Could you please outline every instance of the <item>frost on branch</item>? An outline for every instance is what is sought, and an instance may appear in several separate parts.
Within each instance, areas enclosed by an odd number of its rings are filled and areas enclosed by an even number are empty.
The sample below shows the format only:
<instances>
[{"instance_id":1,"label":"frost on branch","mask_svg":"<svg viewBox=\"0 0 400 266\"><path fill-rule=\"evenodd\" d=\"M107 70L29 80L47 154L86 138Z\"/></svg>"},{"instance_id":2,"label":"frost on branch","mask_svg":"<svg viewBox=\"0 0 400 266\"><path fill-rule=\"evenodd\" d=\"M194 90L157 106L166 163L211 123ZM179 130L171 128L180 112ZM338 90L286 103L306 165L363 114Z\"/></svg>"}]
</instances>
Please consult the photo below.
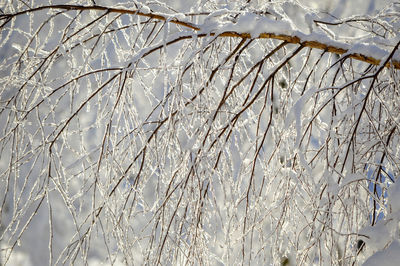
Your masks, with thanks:
<instances>
[{"instance_id":1,"label":"frost on branch","mask_svg":"<svg viewBox=\"0 0 400 266\"><path fill-rule=\"evenodd\" d=\"M2 4L0 18L0 74L0 229L1 263L15 264L22 257L36 265L117 263L129 264L276 264L283 263L309 265L368 263L385 253L392 254L398 243L397 177L399 170L399 31L399 4L393 4L372 15L337 18L287 1L260 6L255 3L223 5L196 3L178 8L149 1L143 4L133 2L110 5L25 5L21 2ZM357 243L361 238L366 244L365 252L358 250ZM379 232L387 232L385 239L373 239Z\"/></svg>"}]
</instances>

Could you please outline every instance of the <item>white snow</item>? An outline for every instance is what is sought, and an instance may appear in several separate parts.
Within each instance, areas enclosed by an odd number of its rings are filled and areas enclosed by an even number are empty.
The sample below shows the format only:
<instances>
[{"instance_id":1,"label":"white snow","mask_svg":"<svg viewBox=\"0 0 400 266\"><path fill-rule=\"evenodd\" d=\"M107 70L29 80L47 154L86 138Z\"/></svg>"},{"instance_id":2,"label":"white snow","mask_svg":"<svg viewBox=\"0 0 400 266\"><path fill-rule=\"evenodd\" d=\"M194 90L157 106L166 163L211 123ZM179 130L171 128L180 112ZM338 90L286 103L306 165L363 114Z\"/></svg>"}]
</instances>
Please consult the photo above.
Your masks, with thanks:
<instances>
[{"instance_id":1,"label":"white snow","mask_svg":"<svg viewBox=\"0 0 400 266\"><path fill-rule=\"evenodd\" d=\"M229 32L246 33L250 33L252 38L256 38L262 33L267 33L284 34L289 35L293 33L293 29L291 24L287 21L283 20L280 21L272 19L252 13L247 12L240 15L236 23L226 23L219 28L219 32Z\"/></svg>"},{"instance_id":2,"label":"white snow","mask_svg":"<svg viewBox=\"0 0 400 266\"><path fill-rule=\"evenodd\" d=\"M145 13L143 14L147 14L151 13L151 11L149 7L148 6L144 6L144 5L140 8L140 12Z\"/></svg>"},{"instance_id":3,"label":"white snow","mask_svg":"<svg viewBox=\"0 0 400 266\"><path fill-rule=\"evenodd\" d=\"M400 243L398 240L394 240L386 249L381 251L377 252L373 255L367 259L363 266L395 266L399 265L400 261Z\"/></svg>"},{"instance_id":4,"label":"white snow","mask_svg":"<svg viewBox=\"0 0 400 266\"><path fill-rule=\"evenodd\" d=\"M390 185L388 193L388 202L391 207L391 211L392 213L396 213L400 212L400 179L399 181L391 185Z\"/></svg>"},{"instance_id":5,"label":"white snow","mask_svg":"<svg viewBox=\"0 0 400 266\"><path fill-rule=\"evenodd\" d=\"M387 221L383 220L379 220L378 223L373 226L368 226L363 229L360 231L360 235L365 235L369 237L370 238L363 238L363 239L366 243L367 248L372 252L375 252L384 249L387 244L391 241L392 237L392 233L390 229L390 224L387 224Z\"/></svg>"},{"instance_id":6,"label":"white snow","mask_svg":"<svg viewBox=\"0 0 400 266\"><path fill-rule=\"evenodd\" d=\"M352 45L348 51L347 54L361 54L369 56L378 59L383 58L388 55L388 51L384 50L380 48L375 45L371 45L366 43L361 42L357 42Z\"/></svg>"}]
</instances>

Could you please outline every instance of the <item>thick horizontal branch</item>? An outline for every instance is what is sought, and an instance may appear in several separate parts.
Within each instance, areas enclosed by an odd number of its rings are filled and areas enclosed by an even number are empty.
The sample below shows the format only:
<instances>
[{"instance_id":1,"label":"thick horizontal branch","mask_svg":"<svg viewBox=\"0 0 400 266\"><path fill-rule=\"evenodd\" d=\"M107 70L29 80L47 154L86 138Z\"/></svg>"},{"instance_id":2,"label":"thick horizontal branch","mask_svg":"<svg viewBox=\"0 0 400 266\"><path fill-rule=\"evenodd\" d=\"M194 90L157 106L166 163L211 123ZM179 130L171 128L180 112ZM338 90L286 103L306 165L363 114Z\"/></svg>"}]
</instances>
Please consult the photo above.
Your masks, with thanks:
<instances>
[{"instance_id":1,"label":"thick horizontal branch","mask_svg":"<svg viewBox=\"0 0 400 266\"><path fill-rule=\"evenodd\" d=\"M154 19L166 21L192 29L195 31L201 31L201 27L192 23L179 20L176 17L145 12L142 10L131 10L120 8L112 8L101 6L59 5L49 5L25 10L12 14L0 14L0 20L7 20L2 26L11 18L20 15L41 10L50 9L79 10L93 10L104 11L110 13L128 14L142 16ZM262 33L256 38L263 39L273 39L282 40L294 44L298 44L306 47L324 50L328 52L338 54L340 55L348 53L348 49L345 49L317 41L306 41L297 36L293 36L289 35L272 33ZM359 53L349 53L347 57L378 66L381 62L381 59L376 58ZM230 32L217 33L219 37L229 37L252 38L251 33L239 33L230 31ZM400 61L394 60L390 60L386 65L387 68L392 66L397 69L400 69ZM215 33L210 33L210 35L215 35Z\"/></svg>"},{"instance_id":2,"label":"thick horizontal branch","mask_svg":"<svg viewBox=\"0 0 400 266\"><path fill-rule=\"evenodd\" d=\"M345 49L326 44L322 42L314 41L303 41L300 37L281 34L267 33L261 33L258 38L263 39L276 39L285 41L289 43L301 45L305 47L314 48L324 50L328 52L338 54L340 55L348 53L348 49ZM349 53L347 57L371 64L375 65L379 65L381 63L381 59L379 59L359 53ZM251 38L251 35L248 33L224 32L218 36L226 36L247 38ZM400 69L400 61L393 60L387 63L386 67L392 66L397 69Z\"/></svg>"}]
</instances>

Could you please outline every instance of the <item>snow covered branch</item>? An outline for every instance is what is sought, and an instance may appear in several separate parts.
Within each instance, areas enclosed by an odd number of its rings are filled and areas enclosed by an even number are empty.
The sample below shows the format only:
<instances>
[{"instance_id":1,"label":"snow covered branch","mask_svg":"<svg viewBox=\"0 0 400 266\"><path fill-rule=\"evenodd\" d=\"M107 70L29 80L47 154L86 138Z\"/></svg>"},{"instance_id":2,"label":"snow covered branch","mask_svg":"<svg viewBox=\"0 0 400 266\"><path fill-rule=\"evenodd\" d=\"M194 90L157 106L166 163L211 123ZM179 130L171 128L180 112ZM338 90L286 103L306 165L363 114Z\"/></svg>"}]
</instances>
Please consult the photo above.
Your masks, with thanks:
<instances>
[{"instance_id":1,"label":"snow covered branch","mask_svg":"<svg viewBox=\"0 0 400 266\"><path fill-rule=\"evenodd\" d=\"M333 53L364 62L375 65L379 65L385 56L385 53L376 48L368 49L371 48L361 44L350 45L345 43L341 43L330 39L325 35L315 34L305 34L300 32L294 31L290 34L279 33L279 30L272 32L264 32L254 35L254 33L236 31L235 29L241 29L243 25L233 23L227 26L232 30L226 31L221 30L219 25L214 25L217 29L211 29L206 33L211 36L218 35L218 37L235 37L248 39L252 38L269 39L275 39L294 44L298 44L306 47L318 49ZM161 14L153 12L147 7L140 9L133 10L122 8L115 8L95 5L91 6L73 5L48 5L25 10L9 14L0 14L0 20L4 20L2 27L14 17L28 13L43 10L54 9L87 11L85 10L102 11L109 13L126 14L145 17L153 19L165 21L191 29L198 32L202 32L203 25L197 25L191 22L185 21L186 14L178 14L173 16L166 14ZM392 66L396 69L400 69L400 56L398 56L385 64L387 68ZM278 28L285 28L285 32L291 26L283 21ZM340 24L320 21L316 20L315 23L335 25ZM262 28L268 29L271 25L266 21ZM208 16L213 17L215 14L220 15L220 10L214 13L209 13Z\"/></svg>"}]
</instances>

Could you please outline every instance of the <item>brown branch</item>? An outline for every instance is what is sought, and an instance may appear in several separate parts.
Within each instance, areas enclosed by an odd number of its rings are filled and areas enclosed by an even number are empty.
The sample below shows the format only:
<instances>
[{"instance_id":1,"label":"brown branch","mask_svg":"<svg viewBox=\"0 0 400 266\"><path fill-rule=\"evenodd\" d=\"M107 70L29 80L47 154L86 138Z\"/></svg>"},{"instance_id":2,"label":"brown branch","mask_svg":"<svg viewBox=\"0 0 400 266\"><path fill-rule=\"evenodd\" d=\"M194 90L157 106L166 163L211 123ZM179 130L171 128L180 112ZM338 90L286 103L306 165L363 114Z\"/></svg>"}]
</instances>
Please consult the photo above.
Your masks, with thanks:
<instances>
[{"instance_id":1,"label":"brown branch","mask_svg":"<svg viewBox=\"0 0 400 266\"><path fill-rule=\"evenodd\" d=\"M314 48L341 55L347 53L349 49L345 49L326 44L321 42L315 41L303 41L300 37L281 34L267 33L261 33L258 38L261 39L274 39L286 41L287 43L298 44L302 45L303 47ZM356 59L356 60L364 62L375 65L379 65L381 62L381 60L376 58L361 54L362 53L354 53L346 55L349 58ZM251 38L251 35L248 33L225 32L218 35L223 36L247 38ZM394 60L386 63L386 67L390 67L392 66L397 69L400 69L400 61Z\"/></svg>"},{"instance_id":2,"label":"brown branch","mask_svg":"<svg viewBox=\"0 0 400 266\"><path fill-rule=\"evenodd\" d=\"M49 5L25 10L11 14L4 14L0 15L0 20L6 20L0 27L0 28L10 21L12 17L41 10L50 9L79 10L93 10L104 11L108 13L114 13L135 15L142 16L154 19L166 21L189 28L195 31L201 31L200 26L192 23L179 20L173 16L169 17L167 15L163 15L152 13L145 13L139 10L131 10L120 8L112 8L101 6L61 5ZM268 33L262 33L256 38L261 39L274 39L286 41L287 43L298 44L302 45L304 47L319 49L332 53L339 54L339 55L347 53L349 49L345 49L317 41L305 41L300 38L301 37L282 34ZM376 58L359 53L347 54L347 57L374 65L378 65L381 63L381 59ZM217 34L220 37L238 37L247 39L252 38L250 33L225 32ZM392 60L391 62L387 62L385 66L390 67L392 66L396 69L400 69L400 61ZM210 33L211 37L217 33Z\"/></svg>"}]
</instances>

